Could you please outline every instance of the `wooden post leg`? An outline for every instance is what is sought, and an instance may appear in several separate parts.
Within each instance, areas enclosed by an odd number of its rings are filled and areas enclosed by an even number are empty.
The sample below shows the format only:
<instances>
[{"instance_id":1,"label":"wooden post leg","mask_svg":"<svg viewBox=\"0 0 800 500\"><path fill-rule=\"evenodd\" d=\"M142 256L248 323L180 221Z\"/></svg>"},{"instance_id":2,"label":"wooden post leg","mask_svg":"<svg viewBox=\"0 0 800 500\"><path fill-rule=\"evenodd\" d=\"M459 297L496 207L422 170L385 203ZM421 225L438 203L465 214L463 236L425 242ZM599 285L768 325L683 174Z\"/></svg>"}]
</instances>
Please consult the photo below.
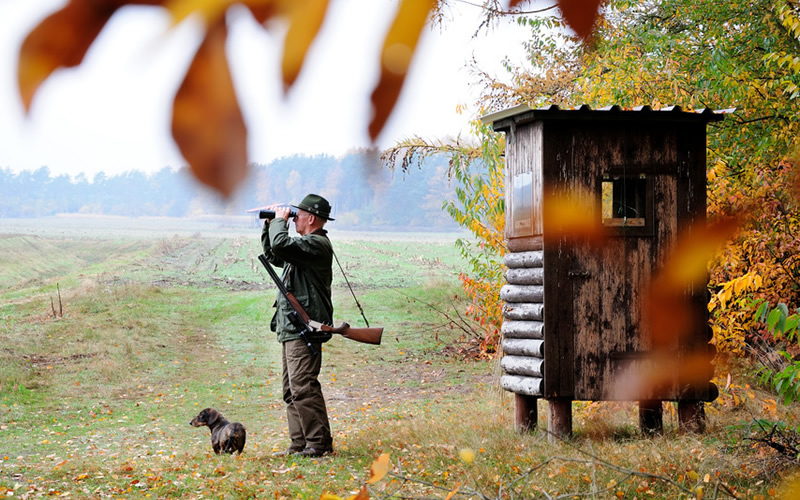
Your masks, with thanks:
<instances>
[{"instance_id":1,"label":"wooden post leg","mask_svg":"<svg viewBox=\"0 0 800 500\"><path fill-rule=\"evenodd\" d=\"M515 430L521 433L535 431L537 426L538 418L538 410L537 406L538 398L531 396L519 394L515 394Z\"/></svg>"},{"instance_id":2,"label":"wooden post leg","mask_svg":"<svg viewBox=\"0 0 800 500\"><path fill-rule=\"evenodd\" d=\"M688 432L693 433L704 433L706 429L706 421L703 401L694 401L678 400L678 409L679 431L684 433Z\"/></svg>"},{"instance_id":3,"label":"wooden post leg","mask_svg":"<svg viewBox=\"0 0 800 500\"><path fill-rule=\"evenodd\" d=\"M548 430L549 434L548 441L552 443L557 442L559 438L567 438L571 436L572 432L572 420L571 405L572 401L567 399L548 399L549 412L548 421Z\"/></svg>"},{"instance_id":4,"label":"wooden post leg","mask_svg":"<svg viewBox=\"0 0 800 500\"><path fill-rule=\"evenodd\" d=\"M639 421L640 431L645 435L650 436L663 433L663 425L662 402L659 400L644 400L639 402Z\"/></svg>"}]
</instances>

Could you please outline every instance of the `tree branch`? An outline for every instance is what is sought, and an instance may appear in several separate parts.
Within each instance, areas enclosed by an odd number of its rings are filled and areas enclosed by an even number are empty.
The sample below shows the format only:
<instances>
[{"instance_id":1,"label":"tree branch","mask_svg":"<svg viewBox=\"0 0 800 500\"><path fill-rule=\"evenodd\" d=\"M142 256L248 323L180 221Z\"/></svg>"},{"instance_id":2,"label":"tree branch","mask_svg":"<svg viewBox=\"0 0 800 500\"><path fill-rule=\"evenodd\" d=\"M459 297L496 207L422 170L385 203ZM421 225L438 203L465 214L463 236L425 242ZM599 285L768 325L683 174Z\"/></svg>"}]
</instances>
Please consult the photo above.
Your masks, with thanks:
<instances>
[{"instance_id":1,"label":"tree branch","mask_svg":"<svg viewBox=\"0 0 800 500\"><path fill-rule=\"evenodd\" d=\"M525 11L521 10L511 11L507 11L488 6L488 4L479 4L464 0L452 0L452 1L468 5L482 9L495 16L505 16L524 15L537 14L549 11L558 8L558 3L544 8Z\"/></svg>"}]
</instances>

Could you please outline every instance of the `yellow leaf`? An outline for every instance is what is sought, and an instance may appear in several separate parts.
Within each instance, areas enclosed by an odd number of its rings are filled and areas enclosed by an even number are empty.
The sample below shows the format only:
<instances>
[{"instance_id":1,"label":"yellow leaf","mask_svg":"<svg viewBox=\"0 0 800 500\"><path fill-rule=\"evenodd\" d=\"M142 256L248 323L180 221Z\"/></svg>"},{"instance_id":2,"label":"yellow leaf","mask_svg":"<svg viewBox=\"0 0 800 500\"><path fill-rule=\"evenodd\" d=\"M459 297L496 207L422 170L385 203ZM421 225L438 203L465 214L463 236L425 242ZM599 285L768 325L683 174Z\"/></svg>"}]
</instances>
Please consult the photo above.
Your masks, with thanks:
<instances>
[{"instance_id":1,"label":"yellow leaf","mask_svg":"<svg viewBox=\"0 0 800 500\"><path fill-rule=\"evenodd\" d=\"M378 83L373 92L371 97L374 113L369 126L370 139L375 140L383 128L395 104L403 85L406 74L428 15L436 4L436 0L402 0L397 13L383 44L381 62L381 75Z\"/></svg>"},{"instance_id":2,"label":"yellow leaf","mask_svg":"<svg viewBox=\"0 0 800 500\"><path fill-rule=\"evenodd\" d=\"M174 25L178 24L194 13L201 15L206 22L212 24L222 17L224 13L231 4L235 3L235 0L170 0L164 5L172 16Z\"/></svg>"},{"instance_id":3,"label":"yellow leaf","mask_svg":"<svg viewBox=\"0 0 800 500\"><path fill-rule=\"evenodd\" d=\"M324 493L320 496L320 500L343 500L342 498L336 495L328 493Z\"/></svg>"},{"instance_id":4,"label":"yellow leaf","mask_svg":"<svg viewBox=\"0 0 800 500\"><path fill-rule=\"evenodd\" d=\"M737 296L741 294L742 291L747 289L749 284L749 274L747 274L735 280L733 284L734 291Z\"/></svg>"},{"instance_id":5,"label":"yellow leaf","mask_svg":"<svg viewBox=\"0 0 800 500\"><path fill-rule=\"evenodd\" d=\"M800 495L797 494L800 492L800 474L796 474L788 479L779 489L779 494L778 498L781 500L796 500Z\"/></svg>"},{"instance_id":6,"label":"yellow leaf","mask_svg":"<svg viewBox=\"0 0 800 500\"><path fill-rule=\"evenodd\" d=\"M301 69L307 53L312 43L316 37L324 21L329 1L325 0L294 0L288 3L289 8L287 14L289 26L285 41L282 65L283 82L286 89L293 85Z\"/></svg>"},{"instance_id":7,"label":"yellow leaf","mask_svg":"<svg viewBox=\"0 0 800 500\"><path fill-rule=\"evenodd\" d=\"M732 291L730 287L726 286L719 293L719 297L722 309L725 309L727 302L731 299L732 295Z\"/></svg>"},{"instance_id":8,"label":"yellow leaf","mask_svg":"<svg viewBox=\"0 0 800 500\"><path fill-rule=\"evenodd\" d=\"M692 470L690 470L687 475L688 475L689 479L693 481L697 481L699 477L698 473Z\"/></svg>"},{"instance_id":9,"label":"yellow leaf","mask_svg":"<svg viewBox=\"0 0 800 500\"><path fill-rule=\"evenodd\" d=\"M472 449L464 448L459 451L459 458L466 463L470 464L474 461L475 457L475 453Z\"/></svg>"},{"instance_id":10,"label":"yellow leaf","mask_svg":"<svg viewBox=\"0 0 800 500\"><path fill-rule=\"evenodd\" d=\"M370 471L370 476L366 483L373 484L379 481L388 473L390 457L388 453L384 453L379 456L372 464Z\"/></svg>"}]
</instances>

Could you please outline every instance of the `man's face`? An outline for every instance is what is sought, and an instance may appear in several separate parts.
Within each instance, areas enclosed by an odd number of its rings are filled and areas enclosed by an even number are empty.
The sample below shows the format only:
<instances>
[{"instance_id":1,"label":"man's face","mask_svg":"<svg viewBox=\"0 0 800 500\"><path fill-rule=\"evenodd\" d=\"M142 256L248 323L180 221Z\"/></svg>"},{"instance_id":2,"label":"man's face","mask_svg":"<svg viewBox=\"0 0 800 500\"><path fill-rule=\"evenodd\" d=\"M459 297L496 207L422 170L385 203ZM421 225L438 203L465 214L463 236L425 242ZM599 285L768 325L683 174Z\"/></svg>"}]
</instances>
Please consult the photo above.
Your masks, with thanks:
<instances>
[{"instance_id":1,"label":"man's face","mask_svg":"<svg viewBox=\"0 0 800 500\"><path fill-rule=\"evenodd\" d=\"M302 236L307 235L310 231L310 223L309 219L311 216L311 214L305 211L298 209L297 211L297 215L294 219L295 226L296 232Z\"/></svg>"}]
</instances>

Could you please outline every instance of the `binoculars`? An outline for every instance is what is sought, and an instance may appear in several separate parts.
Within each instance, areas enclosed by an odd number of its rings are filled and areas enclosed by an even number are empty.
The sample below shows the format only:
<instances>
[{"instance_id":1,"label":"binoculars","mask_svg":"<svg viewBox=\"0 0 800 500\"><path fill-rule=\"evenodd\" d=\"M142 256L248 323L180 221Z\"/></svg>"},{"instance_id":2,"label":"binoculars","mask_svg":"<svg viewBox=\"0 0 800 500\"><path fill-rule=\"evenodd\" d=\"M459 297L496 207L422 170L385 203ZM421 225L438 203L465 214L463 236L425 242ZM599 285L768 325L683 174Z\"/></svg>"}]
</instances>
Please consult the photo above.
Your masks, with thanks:
<instances>
[{"instance_id":1,"label":"binoculars","mask_svg":"<svg viewBox=\"0 0 800 500\"><path fill-rule=\"evenodd\" d=\"M259 219L271 219L275 218L275 212L271 210L263 210L259 212ZM291 208L289 213L289 217L292 218L297 216L297 211L293 208Z\"/></svg>"}]
</instances>

